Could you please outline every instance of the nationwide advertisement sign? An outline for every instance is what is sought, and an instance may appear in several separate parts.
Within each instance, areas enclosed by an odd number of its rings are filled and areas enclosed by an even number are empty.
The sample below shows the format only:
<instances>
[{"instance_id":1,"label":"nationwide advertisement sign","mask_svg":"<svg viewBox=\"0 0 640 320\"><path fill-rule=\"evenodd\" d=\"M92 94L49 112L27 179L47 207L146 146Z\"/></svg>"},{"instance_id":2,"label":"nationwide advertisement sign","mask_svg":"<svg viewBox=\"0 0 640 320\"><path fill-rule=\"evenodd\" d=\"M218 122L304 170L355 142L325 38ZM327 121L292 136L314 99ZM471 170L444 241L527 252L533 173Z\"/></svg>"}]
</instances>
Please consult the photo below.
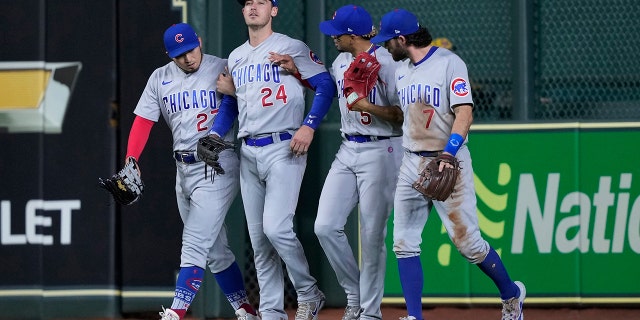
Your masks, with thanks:
<instances>
[{"instance_id":1,"label":"nationwide advertisement sign","mask_svg":"<svg viewBox=\"0 0 640 320\"><path fill-rule=\"evenodd\" d=\"M640 140L640 123L597 124L569 123L565 124L535 125L472 126L468 144L473 158L473 164L479 222L483 236L501 256L512 278L526 283L528 303L625 304L640 302L640 275L636 266L640 264L640 175L638 164L637 146ZM435 210L429 217L424 230L421 257L425 279L423 302L462 304L473 303L494 303L499 300L498 289L475 265L470 264L455 250ZM398 276L396 259L392 251L393 214L389 221L387 243L388 247L385 301L403 303L402 292Z\"/></svg>"}]
</instances>

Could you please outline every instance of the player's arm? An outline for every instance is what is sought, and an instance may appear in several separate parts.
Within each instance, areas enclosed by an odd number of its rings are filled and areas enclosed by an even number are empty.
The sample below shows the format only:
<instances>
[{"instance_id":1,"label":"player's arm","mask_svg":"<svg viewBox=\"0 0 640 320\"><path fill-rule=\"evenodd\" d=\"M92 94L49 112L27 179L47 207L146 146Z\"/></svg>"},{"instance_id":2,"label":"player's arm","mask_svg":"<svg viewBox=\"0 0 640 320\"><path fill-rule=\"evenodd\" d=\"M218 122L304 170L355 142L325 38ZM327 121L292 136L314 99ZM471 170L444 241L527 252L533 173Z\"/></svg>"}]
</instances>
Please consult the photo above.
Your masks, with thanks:
<instances>
[{"instance_id":1,"label":"player's arm","mask_svg":"<svg viewBox=\"0 0 640 320\"><path fill-rule=\"evenodd\" d=\"M333 99L336 93L336 88L332 78L328 71L325 71L306 79L311 87L315 92L314 98L311 107L310 111L302 124L310 127L315 130L319 126L320 122L325 116L327 114Z\"/></svg>"},{"instance_id":2,"label":"player's arm","mask_svg":"<svg viewBox=\"0 0 640 320\"><path fill-rule=\"evenodd\" d=\"M452 92L450 93L451 111L454 113L455 119L452 125L450 137L443 151L452 155L455 156L460 147L462 146L468 134L471 125L473 121L473 104L472 100L468 100L471 96L471 91L466 98L460 98ZM453 79L459 78L464 79L468 79L468 75L465 63L459 57L454 55L454 59L447 67L447 83L452 83Z\"/></svg>"},{"instance_id":3,"label":"player's arm","mask_svg":"<svg viewBox=\"0 0 640 320\"><path fill-rule=\"evenodd\" d=\"M314 98L309 112L303 122L302 125L295 134L290 144L292 152L296 155L301 155L306 154L313 138L314 133L321 121L327 113L330 107L336 91L335 86L329 72L325 71L315 75L307 79L312 88L315 92Z\"/></svg>"},{"instance_id":4,"label":"player's arm","mask_svg":"<svg viewBox=\"0 0 640 320\"><path fill-rule=\"evenodd\" d=\"M274 52L269 52L268 60L277 65L281 67L288 72L295 75L300 75L299 71L293 60L291 56L287 54L281 54Z\"/></svg>"},{"instance_id":5,"label":"player's arm","mask_svg":"<svg viewBox=\"0 0 640 320\"><path fill-rule=\"evenodd\" d=\"M334 97L336 93L336 89L334 84L333 79L328 71L319 73L307 79L303 79L292 57L287 54L278 54L274 52L270 52L269 60L277 64L287 71L293 74L307 87L315 91L315 95L312 104L311 109L303 124L308 126L315 130L319 126L320 122L324 117L328 111Z\"/></svg>"},{"instance_id":6,"label":"player's arm","mask_svg":"<svg viewBox=\"0 0 640 320\"><path fill-rule=\"evenodd\" d=\"M453 107L453 111L455 116L455 119L451 130L451 134L447 144L444 149L444 152L455 156L455 155L464 142L469 131L471 125L473 121L473 116L472 112L473 108L471 104L462 104Z\"/></svg>"},{"instance_id":7,"label":"player's arm","mask_svg":"<svg viewBox=\"0 0 640 320\"><path fill-rule=\"evenodd\" d=\"M295 77L306 87L310 89L313 89L310 83L306 79L302 79L302 75L300 73L291 56L287 54L279 54L275 52L269 52L270 55L268 59L272 62L283 68L285 70L290 73Z\"/></svg>"},{"instance_id":8,"label":"player's arm","mask_svg":"<svg viewBox=\"0 0 640 320\"><path fill-rule=\"evenodd\" d=\"M136 115L132 126L130 130L127 147L127 151L125 159L125 163L128 163L130 157L134 158L137 161L142 153L150 135L151 128L152 128L155 122L140 116Z\"/></svg>"},{"instance_id":9,"label":"player's arm","mask_svg":"<svg viewBox=\"0 0 640 320\"><path fill-rule=\"evenodd\" d=\"M403 113L400 107L395 105L391 106L383 106L372 104L367 98L358 100L351 108L351 111L357 111L366 112L374 115L382 119L393 123L402 124L403 122Z\"/></svg>"},{"instance_id":10,"label":"player's arm","mask_svg":"<svg viewBox=\"0 0 640 320\"><path fill-rule=\"evenodd\" d=\"M366 112L374 115L379 118L392 123L400 125L403 123L404 117L397 94L395 90L395 72L402 63L400 62L390 61L389 59L381 58L381 67L378 76L377 83L383 83L382 90L379 90L381 95L385 95L388 100L389 106L382 106L371 103L368 98L356 100L358 101L349 107L351 111L355 111Z\"/></svg>"},{"instance_id":11,"label":"player's arm","mask_svg":"<svg viewBox=\"0 0 640 320\"><path fill-rule=\"evenodd\" d=\"M127 145L127 150L125 158L125 164L129 164L129 159L133 158L137 161L144 149L150 135L151 129L160 116L161 109L158 104L158 84L161 78L160 69L156 69L149 78L138 103L134 111L135 117L129 133Z\"/></svg>"},{"instance_id":12,"label":"player's arm","mask_svg":"<svg viewBox=\"0 0 640 320\"><path fill-rule=\"evenodd\" d=\"M217 88L217 92L222 94L231 96L235 97L235 86L232 78L229 74L228 67L225 67L225 70L221 73L218 76L216 83Z\"/></svg>"},{"instance_id":13,"label":"player's arm","mask_svg":"<svg viewBox=\"0 0 640 320\"><path fill-rule=\"evenodd\" d=\"M239 113L237 101L235 97L228 95L224 95L220 106L212 127L209 134L214 134L220 137L224 137L231 128L232 128L233 124Z\"/></svg>"}]
</instances>

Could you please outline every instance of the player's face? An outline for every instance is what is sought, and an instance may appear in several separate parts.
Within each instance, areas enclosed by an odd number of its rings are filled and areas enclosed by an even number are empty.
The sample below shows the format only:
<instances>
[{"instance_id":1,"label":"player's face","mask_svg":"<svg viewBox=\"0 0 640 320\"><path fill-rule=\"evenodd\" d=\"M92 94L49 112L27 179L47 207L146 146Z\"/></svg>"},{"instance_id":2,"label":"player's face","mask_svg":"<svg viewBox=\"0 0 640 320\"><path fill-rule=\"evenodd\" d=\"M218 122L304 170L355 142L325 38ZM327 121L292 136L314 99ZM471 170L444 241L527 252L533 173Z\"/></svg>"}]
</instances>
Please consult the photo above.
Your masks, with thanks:
<instances>
[{"instance_id":1,"label":"player's face","mask_svg":"<svg viewBox=\"0 0 640 320\"><path fill-rule=\"evenodd\" d=\"M202 54L201 47L196 47L196 48L172 59L178 66L181 69L186 73L191 73L196 72L199 68L202 61Z\"/></svg>"},{"instance_id":2,"label":"player's face","mask_svg":"<svg viewBox=\"0 0 640 320\"><path fill-rule=\"evenodd\" d=\"M351 45L353 38L353 36L348 34L344 34L342 35L336 36L332 36L334 43L335 46L339 52L346 52L350 51L352 47Z\"/></svg>"},{"instance_id":3,"label":"player's face","mask_svg":"<svg viewBox=\"0 0 640 320\"><path fill-rule=\"evenodd\" d=\"M277 7L273 7L271 1L265 0L247 0L242 10L245 21L248 27L253 27L260 28L266 26L271 20L271 18L277 14Z\"/></svg>"},{"instance_id":4,"label":"player's face","mask_svg":"<svg viewBox=\"0 0 640 320\"><path fill-rule=\"evenodd\" d=\"M402 44L399 38L394 38L385 42L385 48L392 54L392 58L396 61L400 61L405 59L408 57L408 53L405 46Z\"/></svg>"}]
</instances>

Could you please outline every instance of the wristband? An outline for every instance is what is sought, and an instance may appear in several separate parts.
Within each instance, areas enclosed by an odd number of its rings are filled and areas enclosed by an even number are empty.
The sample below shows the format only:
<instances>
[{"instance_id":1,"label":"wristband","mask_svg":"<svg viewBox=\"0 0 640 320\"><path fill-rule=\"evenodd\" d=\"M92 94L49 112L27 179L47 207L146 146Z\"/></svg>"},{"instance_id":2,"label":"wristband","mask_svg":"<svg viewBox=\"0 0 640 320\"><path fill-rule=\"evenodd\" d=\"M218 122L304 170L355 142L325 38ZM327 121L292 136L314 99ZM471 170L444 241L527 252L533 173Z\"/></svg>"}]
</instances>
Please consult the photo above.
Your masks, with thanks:
<instances>
[{"instance_id":1,"label":"wristband","mask_svg":"<svg viewBox=\"0 0 640 320\"><path fill-rule=\"evenodd\" d=\"M464 139L461 135L456 133L452 133L450 136L449 140L443 151L451 154L455 156L457 152L460 148L462 145L464 141Z\"/></svg>"}]
</instances>

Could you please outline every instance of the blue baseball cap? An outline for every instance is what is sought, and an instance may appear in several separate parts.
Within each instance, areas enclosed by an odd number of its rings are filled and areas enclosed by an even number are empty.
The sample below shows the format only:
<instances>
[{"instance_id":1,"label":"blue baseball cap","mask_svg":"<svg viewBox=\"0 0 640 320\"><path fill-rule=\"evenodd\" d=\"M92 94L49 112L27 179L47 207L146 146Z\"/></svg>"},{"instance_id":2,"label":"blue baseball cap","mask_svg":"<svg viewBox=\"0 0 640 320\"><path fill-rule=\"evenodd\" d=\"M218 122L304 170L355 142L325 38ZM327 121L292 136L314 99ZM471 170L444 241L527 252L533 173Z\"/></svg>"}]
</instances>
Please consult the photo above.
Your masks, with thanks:
<instances>
[{"instance_id":1,"label":"blue baseball cap","mask_svg":"<svg viewBox=\"0 0 640 320\"><path fill-rule=\"evenodd\" d=\"M191 26L185 23L180 23L173 25L166 30L164 34L164 44L169 57L174 58L183 54L201 45L200 44L198 37L196 33Z\"/></svg>"},{"instance_id":2,"label":"blue baseball cap","mask_svg":"<svg viewBox=\"0 0 640 320\"><path fill-rule=\"evenodd\" d=\"M401 9L394 9L394 10L386 14L381 18L379 34L371 39L372 43L384 42L393 38L410 34L418 31L420 25L416 16L407 10Z\"/></svg>"},{"instance_id":3,"label":"blue baseball cap","mask_svg":"<svg viewBox=\"0 0 640 320\"><path fill-rule=\"evenodd\" d=\"M271 4L272 2L273 7L277 7L278 5L278 1L276 0L271 0ZM247 0L238 0L239 3L244 6Z\"/></svg>"},{"instance_id":4,"label":"blue baseball cap","mask_svg":"<svg viewBox=\"0 0 640 320\"><path fill-rule=\"evenodd\" d=\"M319 24L320 31L325 34L331 36L336 36L346 34L351 34L359 36L370 34L373 29L373 23L370 14L362 7L350 4L336 10L331 20L324 21Z\"/></svg>"}]
</instances>

